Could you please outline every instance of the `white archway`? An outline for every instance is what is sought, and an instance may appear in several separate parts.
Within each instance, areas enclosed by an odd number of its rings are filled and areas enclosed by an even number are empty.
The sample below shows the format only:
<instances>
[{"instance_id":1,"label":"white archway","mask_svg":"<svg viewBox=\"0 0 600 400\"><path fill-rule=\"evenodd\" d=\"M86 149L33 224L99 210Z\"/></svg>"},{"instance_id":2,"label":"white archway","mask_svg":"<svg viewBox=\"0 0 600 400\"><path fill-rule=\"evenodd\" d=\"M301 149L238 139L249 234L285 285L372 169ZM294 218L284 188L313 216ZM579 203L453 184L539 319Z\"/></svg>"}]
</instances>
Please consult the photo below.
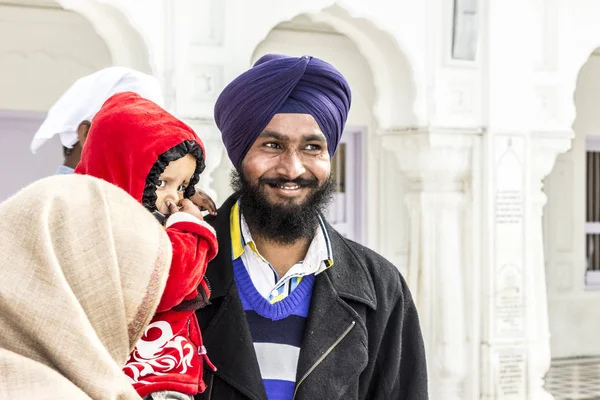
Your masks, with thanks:
<instances>
[{"instance_id":1,"label":"white archway","mask_svg":"<svg viewBox=\"0 0 600 400\"><path fill-rule=\"evenodd\" d=\"M373 110L377 120L379 129L384 130L392 128L420 126L425 119L423 115L419 115L416 111L416 105L422 101L423 94L417 92L414 65L408 52L403 50L395 37L380 28L372 20L353 16L349 9L336 3L330 7L310 10L303 10L293 15L281 15L278 19L265 24L259 32L246 40L245 53L238 56L250 61L255 50L274 28L280 24L293 19L300 15L308 17L312 22L327 24L339 33L351 39L367 61L372 72L373 80L376 90L376 99Z\"/></svg>"},{"instance_id":2,"label":"white archway","mask_svg":"<svg viewBox=\"0 0 600 400\"><path fill-rule=\"evenodd\" d=\"M577 72L572 104L574 113L573 128L575 135L569 152L558 156L552 173L546 178L545 191L548 196L547 208L544 216L545 228L544 237L550 330L552 341L552 355L556 358L563 358L600 355L600 346L596 336L600 323L592 316L600 307L600 292L592 289L585 283L588 277L586 256L588 252L585 241L593 237L587 235L593 233L586 222L587 189L586 180L588 151L596 153L600 150L600 121L597 110L600 99L600 56L597 49L592 49L586 56L584 62Z\"/></svg>"},{"instance_id":3,"label":"white archway","mask_svg":"<svg viewBox=\"0 0 600 400\"><path fill-rule=\"evenodd\" d=\"M557 83L560 88L561 97L559 101L562 111L559 123L564 126L556 127L562 129L570 129L576 121L577 113L574 96L577 88L581 70L588 61L589 57L600 49L600 26L597 22L597 17L600 13L600 3L587 0L575 0L557 5L559 18L554 28L560 33L558 43L553 43L555 56L560 61L557 65Z\"/></svg>"},{"instance_id":4,"label":"white archway","mask_svg":"<svg viewBox=\"0 0 600 400\"><path fill-rule=\"evenodd\" d=\"M563 132L564 141L568 140L567 132L574 132L571 142L560 150L566 152L557 156L552 171L544 180L544 191L547 196L547 203L543 213L544 227L544 257L546 272L548 311L551 339L551 351L553 359L587 355L600 355L599 341L591 336L598 330L595 318L586 318L588 310L594 310L600 307L600 292L586 290L586 180L587 138L600 135L600 119L596 118L600 98L597 94L600 89L600 27L597 23L597 16L600 11L600 3L584 0L575 0L555 5L558 19L553 27L557 32L558 43L552 43L551 51L557 59L554 84L557 91L557 117L553 127L558 132ZM549 144L552 138L544 138Z\"/></svg>"},{"instance_id":5,"label":"white archway","mask_svg":"<svg viewBox=\"0 0 600 400\"><path fill-rule=\"evenodd\" d=\"M132 24L125 13L116 6L97 0L54 0L65 9L79 13L89 21L100 37L102 37L110 51L114 65L125 66L150 74L156 71L157 66L152 62L146 41L138 30Z\"/></svg>"},{"instance_id":6,"label":"white archway","mask_svg":"<svg viewBox=\"0 0 600 400\"><path fill-rule=\"evenodd\" d=\"M377 27L371 20L354 18L340 6L336 5L317 13L308 15L313 21L329 24L337 31L349 37L355 44L370 66L376 91L376 96L373 110L380 129L411 126L417 125L417 118L414 112L414 106L416 99L416 92L411 65L404 53L398 46L395 40L386 32Z\"/></svg>"},{"instance_id":7,"label":"white archway","mask_svg":"<svg viewBox=\"0 0 600 400\"><path fill-rule=\"evenodd\" d=\"M17 169L11 173L0 191L0 200L7 197L23 186L35 180L55 173L58 166L63 162L62 147L58 136L49 140L36 155L32 154L29 146L35 132L45 117L45 113L67 88L77 79L113 64L113 58L105 41L96 31L85 16L65 9L55 1L40 2L37 7L22 0L1 5L0 35L14 39L3 41L0 46L0 88L0 138L1 168L7 171L17 165Z\"/></svg>"},{"instance_id":8,"label":"white archway","mask_svg":"<svg viewBox=\"0 0 600 400\"><path fill-rule=\"evenodd\" d=\"M600 40L595 40L595 38L585 38L585 40L580 40L574 48L569 51L568 58L566 62L565 72L562 76L563 82L563 91L568 97L564 106L564 120L568 125L569 129L573 127L577 118L577 110L575 97L582 69L584 68L590 58L600 47ZM600 30L597 35L600 37Z\"/></svg>"},{"instance_id":9,"label":"white archway","mask_svg":"<svg viewBox=\"0 0 600 400\"><path fill-rule=\"evenodd\" d=\"M409 215L403 202L398 204L397 200L405 197L407 188L394 154L383 150L380 136L388 130L418 125L419 119L414 110L417 97L413 72L408 59L399 48L391 35L376 27L373 21L362 18L356 18L340 6L335 5L315 12L305 12L279 22L266 32L254 36L251 41L255 45L247 55L246 68L265 52L284 53L294 55L310 54L330 62L342 71L350 83L353 93L353 102L348 121L348 128L362 131L361 155L356 153L361 162L360 185L362 194L356 193L355 210L361 210L360 216L355 216L356 226L361 226L355 232L362 242L375 249L388 258L404 272L407 264ZM395 232L395 240L389 240L391 229ZM385 183L396 182L392 186Z\"/></svg>"},{"instance_id":10,"label":"white archway","mask_svg":"<svg viewBox=\"0 0 600 400\"><path fill-rule=\"evenodd\" d=\"M363 244L370 236L365 228L368 213L368 220L376 220L376 215L367 211L366 205L370 200L366 194L379 191L376 181L377 163L373 160L379 160L380 148L377 141L378 122L374 114L374 105L376 97L373 74L367 61L350 37L341 33L328 24L316 22L307 15L301 15L290 21L277 25L257 47L251 61L251 65L265 54L272 53L296 56L309 55L325 60L338 69L348 81L352 92L352 103L346 124L346 128L338 150L338 155L331 162L336 166L338 184L345 189L336 192L327 216L330 223L347 237ZM364 177L368 177L366 183Z\"/></svg>"}]
</instances>

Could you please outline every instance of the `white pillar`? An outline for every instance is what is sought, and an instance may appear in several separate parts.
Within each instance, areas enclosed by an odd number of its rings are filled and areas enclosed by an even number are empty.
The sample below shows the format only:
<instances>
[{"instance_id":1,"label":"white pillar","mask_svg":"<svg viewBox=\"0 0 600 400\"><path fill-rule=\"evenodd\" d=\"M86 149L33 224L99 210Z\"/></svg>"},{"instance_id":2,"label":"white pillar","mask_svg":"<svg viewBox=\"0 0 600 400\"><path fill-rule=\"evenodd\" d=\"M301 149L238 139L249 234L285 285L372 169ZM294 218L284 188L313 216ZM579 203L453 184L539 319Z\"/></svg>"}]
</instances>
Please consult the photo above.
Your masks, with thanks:
<instances>
[{"instance_id":1,"label":"white pillar","mask_svg":"<svg viewBox=\"0 0 600 400\"><path fill-rule=\"evenodd\" d=\"M224 199L218 198L217 192L213 186L214 180L213 175L220 165L223 158L224 150L224 146L222 142L220 133L212 120L193 119L184 120L196 133L202 141L205 147L205 152L206 166L204 171L201 175L200 180L197 187L206 192L215 202L218 206Z\"/></svg>"},{"instance_id":2,"label":"white pillar","mask_svg":"<svg viewBox=\"0 0 600 400\"><path fill-rule=\"evenodd\" d=\"M482 378L482 400L552 400L553 396L544 389L544 379L551 362L543 239L542 218L546 197L542 191L542 181L552 168L557 155L569 149L571 133L538 133L520 132L504 133L495 132L487 137L487 189L484 196L488 211L484 230L486 253L483 261L484 273L484 288L481 299L483 303Z\"/></svg>"},{"instance_id":3,"label":"white pillar","mask_svg":"<svg viewBox=\"0 0 600 400\"><path fill-rule=\"evenodd\" d=\"M527 320L529 324L529 358L530 362L529 375L530 398L534 400L550 400L554 397L544 389L544 377L551 365L550 338L544 252L542 219L544 207L547 199L543 191L543 180L551 171L557 156L569 149L572 136L572 131L555 133L533 133L531 140L531 166L530 171L531 197L531 220L528 237L531 248L527 253L529 257L527 272L527 286L530 290L528 296Z\"/></svg>"},{"instance_id":4,"label":"white pillar","mask_svg":"<svg viewBox=\"0 0 600 400\"><path fill-rule=\"evenodd\" d=\"M526 231L528 210L526 206L528 201L527 172L529 158L526 133L495 133L487 133L484 155L486 166L484 198L484 254L482 262L483 283L481 300L483 304L482 321L483 333L481 350L482 356L482 400L513 400L528 399L528 369L530 353L528 347L527 296L531 295L527 283L527 251L530 247Z\"/></svg>"},{"instance_id":5,"label":"white pillar","mask_svg":"<svg viewBox=\"0 0 600 400\"><path fill-rule=\"evenodd\" d=\"M472 133L436 129L430 130L384 132L382 138L383 148L393 151L397 158L401 170L409 180L412 189L405 199L409 209L410 227L409 262L407 280L418 308L426 347L430 382L431 400L455 400L464 399L465 379L469 374L469 362L466 333L465 274L467 258L464 253L465 207L469 202L464 189L466 181L471 173L471 151L474 139Z\"/></svg>"}]
</instances>

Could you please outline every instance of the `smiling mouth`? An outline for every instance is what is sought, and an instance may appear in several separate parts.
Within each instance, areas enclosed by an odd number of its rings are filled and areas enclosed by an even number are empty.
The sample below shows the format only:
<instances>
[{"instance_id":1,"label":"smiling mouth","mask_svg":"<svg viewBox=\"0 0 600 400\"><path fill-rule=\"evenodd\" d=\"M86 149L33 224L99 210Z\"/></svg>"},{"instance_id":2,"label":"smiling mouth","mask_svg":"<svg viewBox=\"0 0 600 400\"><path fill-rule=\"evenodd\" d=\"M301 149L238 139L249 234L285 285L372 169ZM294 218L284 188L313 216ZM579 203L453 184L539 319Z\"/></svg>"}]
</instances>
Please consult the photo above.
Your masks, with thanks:
<instances>
[{"instance_id":1,"label":"smiling mouth","mask_svg":"<svg viewBox=\"0 0 600 400\"><path fill-rule=\"evenodd\" d=\"M317 187L317 182L313 179L307 179L299 178L292 180L283 179L279 178L273 178L269 179L262 179L258 182L275 190L281 194L298 194L305 190L309 190Z\"/></svg>"},{"instance_id":2,"label":"smiling mouth","mask_svg":"<svg viewBox=\"0 0 600 400\"><path fill-rule=\"evenodd\" d=\"M273 184L269 185L274 188L278 188L284 190L296 190L301 188L301 186L297 184L286 184L282 185Z\"/></svg>"}]
</instances>

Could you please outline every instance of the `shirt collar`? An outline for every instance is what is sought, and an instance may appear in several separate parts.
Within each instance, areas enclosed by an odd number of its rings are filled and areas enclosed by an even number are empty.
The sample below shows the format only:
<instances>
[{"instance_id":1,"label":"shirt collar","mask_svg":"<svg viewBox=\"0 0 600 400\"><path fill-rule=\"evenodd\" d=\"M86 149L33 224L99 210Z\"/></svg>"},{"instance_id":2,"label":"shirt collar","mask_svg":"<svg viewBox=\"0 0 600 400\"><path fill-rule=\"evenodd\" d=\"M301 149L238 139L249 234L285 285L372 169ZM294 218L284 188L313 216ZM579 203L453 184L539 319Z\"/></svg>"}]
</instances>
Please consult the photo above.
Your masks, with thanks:
<instances>
[{"instance_id":1,"label":"shirt collar","mask_svg":"<svg viewBox=\"0 0 600 400\"><path fill-rule=\"evenodd\" d=\"M318 216L319 226L309 247L307 254L303 262L305 266L304 274L314 273L317 274L327 269L333 265L333 257L330 239L325 224L320 215ZM230 217L230 226L232 242L232 259L236 259L242 256L247 246L254 250L257 255L262 258L255 246L248 226L244 218L239 209L239 201L234 204L231 210Z\"/></svg>"},{"instance_id":2,"label":"shirt collar","mask_svg":"<svg viewBox=\"0 0 600 400\"><path fill-rule=\"evenodd\" d=\"M57 170L56 175L65 175L72 174L74 173L74 169L64 165L61 165Z\"/></svg>"}]
</instances>

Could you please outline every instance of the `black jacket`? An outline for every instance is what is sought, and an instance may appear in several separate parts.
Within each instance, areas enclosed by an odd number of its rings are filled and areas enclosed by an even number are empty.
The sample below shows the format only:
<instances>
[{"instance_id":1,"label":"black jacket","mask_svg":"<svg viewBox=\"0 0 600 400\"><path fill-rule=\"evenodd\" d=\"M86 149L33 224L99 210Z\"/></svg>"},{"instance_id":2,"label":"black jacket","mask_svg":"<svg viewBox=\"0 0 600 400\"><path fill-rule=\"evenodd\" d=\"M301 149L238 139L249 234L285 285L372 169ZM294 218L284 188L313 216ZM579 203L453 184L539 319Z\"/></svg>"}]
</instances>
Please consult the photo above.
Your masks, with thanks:
<instances>
[{"instance_id":1,"label":"black jacket","mask_svg":"<svg viewBox=\"0 0 600 400\"><path fill-rule=\"evenodd\" d=\"M395 400L428 400L426 363L423 342L416 309L405 282L396 268L381 256L365 247L344 238L328 225L333 252L334 266L316 276L310 309L298 363L296 400L342 399ZM196 400L227 400L240 399L267 400L249 329L233 277L230 229L230 211L236 200L232 196L219 209L217 218L206 218L216 229L219 245L219 255L208 265L207 276L212 289L211 304L197 312L209 358L217 367L216 374L207 369L204 378L208 386L204 393L196 396Z\"/></svg>"}]
</instances>

